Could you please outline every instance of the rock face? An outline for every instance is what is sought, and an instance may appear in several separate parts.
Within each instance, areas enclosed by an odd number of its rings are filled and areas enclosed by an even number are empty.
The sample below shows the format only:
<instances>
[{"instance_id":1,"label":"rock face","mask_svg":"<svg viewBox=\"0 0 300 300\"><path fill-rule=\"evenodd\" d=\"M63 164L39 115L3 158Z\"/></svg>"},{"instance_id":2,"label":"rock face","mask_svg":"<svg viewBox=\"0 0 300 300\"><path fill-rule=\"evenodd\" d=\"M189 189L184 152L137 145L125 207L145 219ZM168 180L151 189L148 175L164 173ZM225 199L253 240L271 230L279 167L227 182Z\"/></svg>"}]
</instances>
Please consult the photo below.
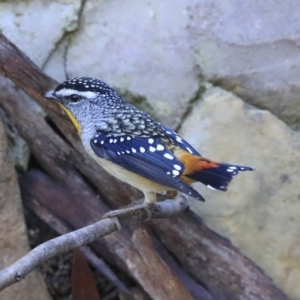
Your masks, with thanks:
<instances>
[{"instance_id":1,"label":"rock face","mask_svg":"<svg viewBox=\"0 0 300 300\"><path fill-rule=\"evenodd\" d=\"M21 201L17 178L9 151L2 122L0 120L0 171L1 169L0 178L0 230L1 234L0 243L0 270L14 262L29 251L27 236L24 221ZM1 300L39 300L41 299L46 300L50 299L43 280L37 272L32 272L22 281L7 288L0 293Z\"/></svg>"},{"instance_id":2,"label":"rock face","mask_svg":"<svg viewBox=\"0 0 300 300\"><path fill-rule=\"evenodd\" d=\"M211 88L203 95L203 99L196 104L192 112L185 121L180 132L203 156L219 161L251 166L256 168L255 172L241 173L232 180L228 192L212 191L199 184L197 187L207 201L202 203L191 200L191 205L194 211L200 215L211 228L229 239L248 257L254 261L288 294L291 299L300 299L300 253L299 249L300 245L299 233L300 229L300 192L299 188L300 176L300 135L292 131L282 122L267 111L259 110L250 106L232 94L217 88Z\"/></svg>"},{"instance_id":3,"label":"rock face","mask_svg":"<svg viewBox=\"0 0 300 300\"><path fill-rule=\"evenodd\" d=\"M290 124L300 126L300 85L298 79L300 75L300 52L298 51L300 39L300 7L297 0L276 2L268 0L258 4L252 0L240 2L234 1L191 0L187 1L169 0L162 2L157 0L145 1L100 1L92 0L85 3L79 28L72 37L69 47L60 46L50 59L49 66L63 59L66 72L58 72L70 77L87 75L101 78L124 93L128 92L139 101L147 99L157 117L166 124L174 127L180 123L180 119L199 90L199 78L210 81L245 98L253 104L263 108L267 108ZM49 67L50 74L57 74L53 67ZM25 49L31 44L27 43Z\"/></svg>"},{"instance_id":4,"label":"rock face","mask_svg":"<svg viewBox=\"0 0 300 300\"><path fill-rule=\"evenodd\" d=\"M300 54L299 50L300 32L300 21L299 17L300 9L298 0L293 0L288 3L283 1L264 1L258 4L254 0L240 1L197 1L196 5L190 7L188 11L192 21L188 30L192 39L197 61L206 80L215 82L219 85L238 94L259 107L267 108L290 124L300 124L300 100L299 96L300 88L299 80L300 72Z\"/></svg>"},{"instance_id":5,"label":"rock face","mask_svg":"<svg viewBox=\"0 0 300 300\"><path fill-rule=\"evenodd\" d=\"M196 5L190 4L188 11L191 21L188 29L195 53L197 62L200 66L205 79L214 82L228 90L232 91L258 106L262 108L267 108L290 124L300 125L300 84L298 79L300 75L300 53L299 49L300 35L300 21L299 16L300 10L299 1L293 0L288 2L267 0L260 3L252 0L240 1L218 1L197 1Z\"/></svg>"},{"instance_id":6,"label":"rock face","mask_svg":"<svg viewBox=\"0 0 300 300\"><path fill-rule=\"evenodd\" d=\"M70 32L76 28L78 19L78 15L81 5L81 0L47 1L32 0L30 1L0 1L0 30L14 43L21 49L38 65L42 66L59 41L66 32Z\"/></svg>"},{"instance_id":7,"label":"rock face","mask_svg":"<svg viewBox=\"0 0 300 300\"><path fill-rule=\"evenodd\" d=\"M202 0L176 1L166 0L163 4L157 0L147 1L118 0L105 2L92 0L85 3L79 28L69 44L69 37L63 38L65 33L74 31L77 27L82 1L78 0L53 1L45 3L37 0L29 1L1 1L0 6L0 29L41 67L46 62L46 70L60 80L67 75L70 77L87 75L102 78L122 92L129 92L137 102L147 99L157 117L166 124L174 127L180 123L180 119L199 90L199 80L200 76L238 94L259 107L267 108L290 124L300 127L300 85L298 80L300 73L300 54L298 50L300 38L300 7L297 0L276 2L268 0L258 4L251 0L247 0L240 3L233 1L210 1Z\"/></svg>"},{"instance_id":8,"label":"rock face","mask_svg":"<svg viewBox=\"0 0 300 300\"><path fill-rule=\"evenodd\" d=\"M83 11L81 27L72 40L67 55L67 72L70 76L87 75L102 79L122 92L130 92L134 98L147 98L157 118L166 124L174 127L180 123L180 118L187 108L190 100L197 93L199 82L198 78L200 73L194 59L193 53L187 33L186 28L189 22L189 17L186 13L186 3L178 0L175 6L171 0L163 2L159 1L119 1L107 2L87 1Z\"/></svg>"}]
</instances>

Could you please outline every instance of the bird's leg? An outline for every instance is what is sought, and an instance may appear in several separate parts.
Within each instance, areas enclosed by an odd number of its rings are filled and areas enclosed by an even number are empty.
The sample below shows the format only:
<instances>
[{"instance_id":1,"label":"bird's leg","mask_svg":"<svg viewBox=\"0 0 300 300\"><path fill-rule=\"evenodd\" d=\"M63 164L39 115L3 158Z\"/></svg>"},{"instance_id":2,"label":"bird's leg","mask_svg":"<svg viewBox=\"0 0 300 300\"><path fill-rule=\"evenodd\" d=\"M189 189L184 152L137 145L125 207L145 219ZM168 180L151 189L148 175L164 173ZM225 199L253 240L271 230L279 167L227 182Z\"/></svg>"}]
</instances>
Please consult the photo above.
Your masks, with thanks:
<instances>
[{"instance_id":1,"label":"bird's leg","mask_svg":"<svg viewBox=\"0 0 300 300\"><path fill-rule=\"evenodd\" d=\"M154 209L156 201L157 201L157 194L153 192L144 192L145 197L144 204L143 202L144 209L147 215L146 221L147 219L147 221L151 219L152 213Z\"/></svg>"},{"instance_id":2,"label":"bird's leg","mask_svg":"<svg viewBox=\"0 0 300 300\"><path fill-rule=\"evenodd\" d=\"M168 191L167 191L166 195L166 199L173 199L178 195L178 191L172 190Z\"/></svg>"},{"instance_id":3,"label":"bird's leg","mask_svg":"<svg viewBox=\"0 0 300 300\"><path fill-rule=\"evenodd\" d=\"M148 220L151 218L152 212L155 206L156 200L156 193L152 192L144 192L145 198L144 202L142 203L137 204L136 201L125 207L116 210L110 211L107 213L103 215L102 219L107 218L130 218L135 214L145 213L145 211L147 216L146 220Z\"/></svg>"}]
</instances>

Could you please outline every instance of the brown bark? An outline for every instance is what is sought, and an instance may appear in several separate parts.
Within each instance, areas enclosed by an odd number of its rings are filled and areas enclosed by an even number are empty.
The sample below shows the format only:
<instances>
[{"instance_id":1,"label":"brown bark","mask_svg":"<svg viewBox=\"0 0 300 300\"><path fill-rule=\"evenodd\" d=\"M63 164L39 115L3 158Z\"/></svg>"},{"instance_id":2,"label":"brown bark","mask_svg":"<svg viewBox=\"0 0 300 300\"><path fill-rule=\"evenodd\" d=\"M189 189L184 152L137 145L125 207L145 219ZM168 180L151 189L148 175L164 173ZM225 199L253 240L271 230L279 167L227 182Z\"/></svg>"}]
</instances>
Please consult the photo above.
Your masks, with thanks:
<instances>
[{"instance_id":1,"label":"brown bark","mask_svg":"<svg viewBox=\"0 0 300 300\"><path fill-rule=\"evenodd\" d=\"M49 116L62 135L61 137L47 124L43 118L35 113L22 100L22 96L11 88L6 81L1 80L0 85L3 95L0 99L0 105L7 113L30 146L34 156L41 166L57 183L39 173L27 173L21 181L24 198L29 205L34 206L40 205L47 208L48 213L52 214L54 219L63 220L72 229L80 227L99 219L108 208L104 201L111 207L120 206L138 197L138 193L134 189L124 185L111 177L86 155L74 129L56 106L44 100L43 94L57 83L46 76L0 33L0 72L10 79L36 101L45 107ZM95 249L109 261L128 271L143 287L153 299L177 299L178 295L185 295L179 299L189 299L191 292L195 299L214 299L287 299L283 293L279 291L266 275L227 241L210 230L190 212L173 219L150 221L157 238L153 238L152 233L148 234L143 225L138 229L134 226L108 236L94 244ZM101 202L92 189L97 189L101 195ZM199 286L195 281L204 285L208 292ZM170 257L169 252L175 258L176 262ZM158 276L159 269L162 276ZM153 263L153 267L148 267Z\"/></svg>"},{"instance_id":2,"label":"brown bark","mask_svg":"<svg viewBox=\"0 0 300 300\"><path fill-rule=\"evenodd\" d=\"M101 252L104 244L113 256L111 260L109 256L104 257L110 262L117 259L117 264L125 270L128 270L150 295L155 299L166 299L166 287L160 283L165 281L172 286L172 290L168 291L168 295L174 299L179 295L186 295L186 299L192 299L190 294L186 287L179 281L177 277L181 277L180 272L176 272L166 264L157 266L150 267L146 260L140 259L144 256L141 252L147 235L146 231L142 229L144 233L144 238L133 242L134 232L124 229L120 232L116 232L106 236L100 241L93 242L93 247L97 252ZM73 228L79 228L78 224L82 222L78 216L85 216L87 213L91 218L95 220L101 217L97 208L101 206L99 201L95 204L93 214L88 208L91 200L86 199L86 202L82 202L78 194L73 195L69 189L54 182L48 177L40 172L30 172L20 178L20 184L23 198L26 204L41 215L43 219L48 219L49 223L60 223L61 218ZM148 258L154 257L158 261L163 262L163 260L154 248L149 247ZM65 211L69 209L73 207L72 212L65 215ZM58 226L54 225L54 227L64 229L61 225ZM198 294L202 290L199 285ZM211 298L201 298L205 300ZM179 276L173 276L174 273Z\"/></svg>"}]
</instances>

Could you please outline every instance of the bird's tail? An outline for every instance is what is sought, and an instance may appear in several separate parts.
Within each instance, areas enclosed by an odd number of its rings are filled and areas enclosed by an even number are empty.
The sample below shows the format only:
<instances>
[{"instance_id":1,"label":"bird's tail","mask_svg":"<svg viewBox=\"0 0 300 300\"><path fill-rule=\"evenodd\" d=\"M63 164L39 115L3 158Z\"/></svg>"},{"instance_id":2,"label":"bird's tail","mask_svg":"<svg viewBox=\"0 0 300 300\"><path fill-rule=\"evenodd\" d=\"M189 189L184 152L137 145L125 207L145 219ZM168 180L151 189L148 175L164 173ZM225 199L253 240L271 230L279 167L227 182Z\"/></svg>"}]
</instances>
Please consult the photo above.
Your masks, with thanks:
<instances>
[{"instance_id":1,"label":"bird's tail","mask_svg":"<svg viewBox=\"0 0 300 300\"><path fill-rule=\"evenodd\" d=\"M240 171L253 171L254 169L250 167L214 162L205 158L201 157L195 165L191 174L185 174L185 176L190 178L193 180L198 181L204 184L209 188L223 191L227 190L228 185L233 178L233 176L237 175Z\"/></svg>"}]
</instances>

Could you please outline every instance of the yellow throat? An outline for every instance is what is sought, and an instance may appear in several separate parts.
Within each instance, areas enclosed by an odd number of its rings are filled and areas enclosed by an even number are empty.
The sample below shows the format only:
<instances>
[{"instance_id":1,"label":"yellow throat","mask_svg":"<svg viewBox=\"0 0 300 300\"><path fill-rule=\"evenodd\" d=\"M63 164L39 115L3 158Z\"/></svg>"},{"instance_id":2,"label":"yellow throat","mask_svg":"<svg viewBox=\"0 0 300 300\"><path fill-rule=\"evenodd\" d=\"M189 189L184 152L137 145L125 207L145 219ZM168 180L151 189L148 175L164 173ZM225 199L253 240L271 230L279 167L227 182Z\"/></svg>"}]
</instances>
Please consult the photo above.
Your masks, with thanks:
<instances>
[{"instance_id":1,"label":"yellow throat","mask_svg":"<svg viewBox=\"0 0 300 300\"><path fill-rule=\"evenodd\" d=\"M81 128L80 125L76 119L70 111L61 104L59 103L60 105L66 113L72 122L79 134L80 136L81 132Z\"/></svg>"}]
</instances>

